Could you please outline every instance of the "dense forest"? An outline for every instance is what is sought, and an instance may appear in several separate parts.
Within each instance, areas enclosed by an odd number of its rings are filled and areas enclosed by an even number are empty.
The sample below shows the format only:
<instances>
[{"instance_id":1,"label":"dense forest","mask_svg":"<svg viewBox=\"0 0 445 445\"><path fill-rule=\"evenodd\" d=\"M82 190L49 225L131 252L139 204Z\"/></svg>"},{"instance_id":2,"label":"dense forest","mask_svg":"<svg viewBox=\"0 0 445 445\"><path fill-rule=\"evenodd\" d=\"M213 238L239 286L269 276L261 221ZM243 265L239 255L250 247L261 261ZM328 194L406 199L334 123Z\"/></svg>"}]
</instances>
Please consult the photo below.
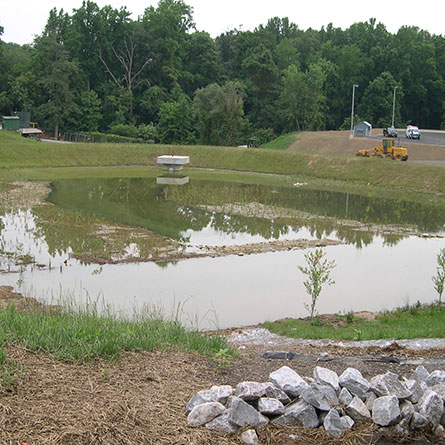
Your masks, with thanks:
<instances>
[{"instance_id":1,"label":"dense forest","mask_svg":"<svg viewBox=\"0 0 445 445\"><path fill-rule=\"evenodd\" d=\"M99 7L92 1L85 1L70 13L54 8L50 13L45 28L30 46L0 41L0 114L8 115L15 111L31 111L33 121L52 134L68 131L102 132L142 138L163 143L230 145L245 143L250 136L266 141L280 134L293 131L350 128L352 85L360 85L355 91L355 120L366 120L376 127L391 125L394 91L396 91L396 125L415 124L423 128L445 129L445 38L414 27L402 26L395 35L374 19L354 24L345 30L328 25L318 30L302 30L286 18L275 17L251 31L231 30L214 39L207 33L196 29L193 20L193 9L182 0L160 0L157 7L149 6L137 20L132 20L126 8Z\"/></svg>"}]
</instances>

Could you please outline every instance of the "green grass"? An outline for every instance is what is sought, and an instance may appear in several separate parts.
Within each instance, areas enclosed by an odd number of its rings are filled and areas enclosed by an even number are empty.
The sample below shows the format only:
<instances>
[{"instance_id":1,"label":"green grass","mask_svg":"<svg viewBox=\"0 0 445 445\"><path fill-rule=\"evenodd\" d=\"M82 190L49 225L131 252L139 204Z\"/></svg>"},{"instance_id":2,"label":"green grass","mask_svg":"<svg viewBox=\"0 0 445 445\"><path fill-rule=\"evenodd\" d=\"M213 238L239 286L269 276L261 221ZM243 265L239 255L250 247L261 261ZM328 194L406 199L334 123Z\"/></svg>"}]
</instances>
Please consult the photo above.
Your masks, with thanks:
<instances>
[{"instance_id":1,"label":"green grass","mask_svg":"<svg viewBox=\"0 0 445 445\"><path fill-rule=\"evenodd\" d=\"M206 355L214 356L222 351L229 351L230 356L234 356L234 351L228 347L226 340L220 336L204 334L186 329L177 321L170 321L157 317L149 316L140 318L134 321L119 319L112 315L99 316L91 307L75 312L70 310L51 312L46 310L30 309L26 311L17 311L12 304L7 310L0 310L0 330L4 339L3 344L19 344L30 350L47 354L67 362L84 362L99 357L116 360L123 351L139 351L168 350L172 349L187 352L196 352Z\"/></svg>"},{"instance_id":2,"label":"green grass","mask_svg":"<svg viewBox=\"0 0 445 445\"><path fill-rule=\"evenodd\" d=\"M4 350L4 334L0 332L0 388L4 390L9 391L13 390L16 386L18 379L20 376L21 371L18 365L13 361L8 358Z\"/></svg>"},{"instance_id":3,"label":"green grass","mask_svg":"<svg viewBox=\"0 0 445 445\"><path fill-rule=\"evenodd\" d=\"M423 307L415 306L402 308L382 314L374 321L368 321L354 317L349 314L344 316L338 315L335 323L316 318L311 322L307 320L288 319L281 321L264 323L265 327L277 334L293 338L318 339L357 340L400 339L427 338L445 338L445 307L433 306Z\"/></svg>"},{"instance_id":4,"label":"green grass","mask_svg":"<svg viewBox=\"0 0 445 445\"><path fill-rule=\"evenodd\" d=\"M284 150L288 149L295 140L295 135L298 133L291 133L283 135L282 135L272 141L269 142L265 144L261 145L261 148L267 149L280 150Z\"/></svg>"}]
</instances>

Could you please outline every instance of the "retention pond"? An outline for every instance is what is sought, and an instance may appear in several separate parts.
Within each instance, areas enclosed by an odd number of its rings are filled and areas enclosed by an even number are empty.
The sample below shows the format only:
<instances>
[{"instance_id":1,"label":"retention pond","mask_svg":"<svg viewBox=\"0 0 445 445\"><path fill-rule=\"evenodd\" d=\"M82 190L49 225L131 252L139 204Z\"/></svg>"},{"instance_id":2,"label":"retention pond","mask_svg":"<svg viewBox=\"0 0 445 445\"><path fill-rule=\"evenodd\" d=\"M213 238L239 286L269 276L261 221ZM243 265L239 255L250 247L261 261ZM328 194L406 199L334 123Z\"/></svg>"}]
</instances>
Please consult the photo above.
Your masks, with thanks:
<instances>
[{"instance_id":1,"label":"retention pond","mask_svg":"<svg viewBox=\"0 0 445 445\"><path fill-rule=\"evenodd\" d=\"M378 311L408 304L432 302L436 297L431 278L435 271L437 253L445 244L445 215L431 204L311 189L302 183L283 187L200 181L192 178L179 181L182 185L174 185L169 180L158 184L155 178L136 179L66 180L52 183L48 199L52 205L5 213L1 218L1 283L46 302L57 302L60 297L76 304L86 300L126 315L135 313L159 311L167 316L177 316L190 326L206 329L253 325L267 320L308 315L303 304L309 301L303 285L304 277L296 266L305 264L305 247L323 246L328 257L337 263L331 275L337 284L323 290L317 308L321 314L364 310ZM111 261L91 262L78 252L87 249L102 249L101 240L107 236L106 230L95 237L88 237L47 225L47 208L57 209L59 221L76 214L80 225L85 217L100 221L111 221L128 229L137 228L140 237L121 236L121 253L108 252ZM159 247L153 244L147 252L138 243L144 232L156 234ZM160 261L159 248L172 240L178 253L169 253ZM257 245L273 247L258 251Z\"/></svg>"}]
</instances>

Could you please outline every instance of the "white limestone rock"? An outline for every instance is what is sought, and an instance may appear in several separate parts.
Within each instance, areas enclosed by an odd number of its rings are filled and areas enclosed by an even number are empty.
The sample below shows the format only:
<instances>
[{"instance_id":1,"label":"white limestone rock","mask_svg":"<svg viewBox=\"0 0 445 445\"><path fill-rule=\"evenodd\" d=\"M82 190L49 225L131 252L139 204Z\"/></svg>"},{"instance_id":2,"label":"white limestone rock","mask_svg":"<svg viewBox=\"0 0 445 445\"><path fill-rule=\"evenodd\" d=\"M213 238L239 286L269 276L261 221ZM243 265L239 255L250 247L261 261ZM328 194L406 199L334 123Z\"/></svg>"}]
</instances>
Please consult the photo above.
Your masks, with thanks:
<instances>
[{"instance_id":1,"label":"white limestone rock","mask_svg":"<svg viewBox=\"0 0 445 445\"><path fill-rule=\"evenodd\" d=\"M443 413L444 404L441 398L437 394L437 393L431 390L427 390L424 394L418 405L418 412L422 415L435 427L439 425L441 417Z\"/></svg>"},{"instance_id":2,"label":"white limestone rock","mask_svg":"<svg viewBox=\"0 0 445 445\"><path fill-rule=\"evenodd\" d=\"M303 390L300 395L300 398L313 406L318 409L324 411L329 411L334 405L339 403L339 401L335 391L330 385L325 385L314 383Z\"/></svg>"},{"instance_id":3,"label":"white limestone rock","mask_svg":"<svg viewBox=\"0 0 445 445\"><path fill-rule=\"evenodd\" d=\"M336 409L331 409L326 416L323 421L323 425L327 433L332 437L337 439L342 436L344 430L340 416Z\"/></svg>"},{"instance_id":4,"label":"white limestone rock","mask_svg":"<svg viewBox=\"0 0 445 445\"><path fill-rule=\"evenodd\" d=\"M284 405L278 400L274 398L267 398L263 397L258 400L258 411L262 414L268 416L274 416L283 414L285 409Z\"/></svg>"},{"instance_id":5,"label":"white limestone rock","mask_svg":"<svg viewBox=\"0 0 445 445\"><path fill-rule=\"evenodd\" d=\"M237 431L238 427L229 420L229 414L226 410L224 413L216 417L211 421L205 424L205 428L225 433L233 433Z\"/></svg>"},{"instance_id":6,"label":"white limestone rock","mask_svg":"<svg viewBox=\"0 0 445 445\"><path fill-rule=\"evenodd\" d=\"M408 400L403 400L405 401L400 402L400 410L402 417L402 418L407 419L410 421L415 411L415 409L412 402Z\"/></svg>"},{"instance_id":7,"label":"white limestone rock","mask_svg":"<svg viewBox=\"0 0 445 445\"><path fill-rule=\"evenodd\" d=\"M216 417L223 413L226 409L221 403L217 402L209 402L195 406L189 414L187 418L187 422L189 426L196 427L204 425L212 420Z\"/></svg>"},{"instance_id":8,"label":"white limestone rock","mask_svg":"<svg viewBox=\"0 0 445 445\"><path fill-rule=\"evenodd\" d=\"M413 403L418 403L418 402L421 398L423 395L424 390L422 389L421 385L417 380L411 379L405 379L405 385L410 392L411 392L411 396L407 399Z\"/></svg>"},{"instance_id":9,"label":"white limestone rock","mask_svg":"<svg viewBox=\"0 0 445 445\"><path fill-rule=\"evenodd\" d=\"M369 411L372 411L374 402L377 398L377 396L373 391L369 391L366 395L365 402L365 404Z\"/></svg>"},{"instance_id":10,"label":"white limestone rock","mask_svg":"<svg viewBox=\"0 0 445 445\"><path fill-rule=\"evenodd\" d=\"M429 373L423 365L421 365L416 368L416 369L412 374L410 379L415 380L420 384L421 383L426 381L430 373Z\"/></svg>"},{"instance_id":11,"label":"white limestone rock","mask_svg":"<svg viewBox=\"0 0 445 445\"><path fill-rule=\"evenodd\" d=\"M251 426L256 428L260 428L265 426L269 423L269 419L261 414L253 407L243 400L233 395L228 402L228 420L239 427Z\"/></svg>"},{"instance_id":12,"label":"white limestone rock","mask_svg":"<svg viewBox=\"0 0 445 445\"><path fill-rule=\"evenodd\" d=\"M347 413L352 419L356 421L365 420L370 420L371 415L368 409L362 400L358 396L354 396L354 397L350 404L346 408Z\"/></svg>"},{"instance_id":13,"label":"white limestone rock","mask_svg":"<svg viewBox=\"0 0 445 445\"><path fill-rule=\"evenodd\" d=\"M230 385L226 385L218 386L214 385L216 386L212 386L210 390L204 390L198 392L198 396L200 396L208 402L218 402L222 404L225 404L230 396L233 394L233 389Z\"/></svg>"},{"instance_id":14,"label":"white limestone rock","mask_svg":"<svg viewBox=\"0 0 445 445\"><path fill-rule=\"evenodd\" d=\"M266 382L268 383L264 383L265 391L265 397L271 398L275 398L280 401L283 405L288 405L291 401L291 400L287 394L282 390L270 382Z\"/></svg>"},{"instance_id":15,"label":"white limestone rock","mask_svg":"<svg viewBox=\"0 0 445 445\"><path fill-rule=\"evenodd\" d=\"M339 394L338 399L339 397L339 402L346 406L350 404L353 398L353 397L349 391L345 388L342 388Z\"/></svg>"},{"instance_id":16,"label":"white limestone rock","mask_svg":"<svg viewBox=\"0 0 445 445\"><path fill-rule=\"evenodd\" d=\"M282 390L291 397L294 398L300 395L301 391L309 386L302 377L297 373L286 365L276 371L272 372L269 376L271 382L276 386Z\"/></svg>"},{"instance_id":17,"label":"white limestone rock","mask_svg":"<svg viewBox=\"0 0 445 445\"><path fill-rule=\"evenodd\" d=\"M314 407L303 400L293 403L287 406L283 415L273 420L272 419L272 423L278 425L299 425L304 426L310 428L317 428L319 425L319 420L318 416Z\"/></svg>"},{"instance_id":18,"label":"white limestone rock","mask_svg":"<svg viewBox=\"0 0 445 445\"><path fill-rule=\"evenodd\" d=\"M346 415L341 417L342 428L345 430L349 430L352 429L353 425L355 424L354 420L350 417Z\"/></svg>"},{"instance_id":19,"label":"white limestone rock","mask_svg":"<svg viewBox=\"0 0 445 445\"><path fill-rule=\"evenodd\" d=\"M266 395L266 391L265 384L256 382L247 381L238 384L235 389L234 395L246 401L252 401L257 400L261 397L263 397Z\"/></svg>"},{"instance_id":20,"label":"white limestone rock","mask_svg":"<svg viewBox=\"0 0 445 445\"><path fill-rule=\"evenodd\" d=\"M313 375L316 383L330 385L335 391L339 391L339 378L337 373L326 368L320 367L318 366L314 368Z\"/></svg>"},{"instance_id":21,"label":"white limestone rock","mask_svg":"<svg viewBox=\"0 0 445 445\"><path fill-rule=\"evenodd\" d=\"M430 388L432 391L436 392L439 397L445 402L445 384L437 384L439 385L435 385Z\"/></svg>"},{"instance_id":22,"label":"white limestone rock","mask_svg":"<svg viewBox=\"0 0 445 445\"><path fill-rule=\"evenodd\" d=\"M428 423L428 419L423 415L415 411L413 414L411 421L411 424L410 424L413 429L422 429L426 427Z\"/></svg>"},{"instance_id":23,"label":"white limestone rock","mask_svg":"<svg viewBox=\"0 0 445 445\"><path fill-rule=\"evenodd\" d=\"M435 371L434 371L426 378L425 382L428 387L431 387L436 385L445 384L445 371L437 370Z\"/></svg>"},{"instance_id":24,"label":"white limestone rock","mask_svg":"<svg viewBox=\"0 0 445 445\"><path fill-rule=\"evenodd\" d=\"M251 429L244 431L240 436L240 438L241 442L247 445L257 445L259 442L258 436L255 430Z\"/></svg>"},{"instance_id":25,"label":"white limestone rock","mask_svg":"<svg viewBox=\"0 0 445 445\"><path fill-rule=\"evenodd\" d=\"M189 401L186 407L185 414L187 415L192 411L194 407L202 404L205 403L209 402L209 401L198 395L194 395Z\"/></svg>"},{"instance_id":26,"label":"white limestone rock","mask_svg":"<svg viewBox=\"0 0 445 445\"><path fill-rule=\"evenodd\" d=\"M399 399L405 399L409 398L412 394L406 387L399 379L397 374L391 372L387 372L387 373L375 376L370 381L372 391L376 393L379 396L386 396L395 395Z\"/></svg>"},{"instance_id":27,"label":"white limestone rock","mask_svg":"<svg viewBox=\"0 0 445 445\"><path fill-rule=\"evenodd\" d=\"M341 387L348 389L351 394L357 396L361 399L364 400L366 394L370 388L370 384L367 380L363 378L362 374L357 369L353 368L347 368L341 375L339 378L339 383Z\"/></svg>"},{"instance_id":28,"label":"white limestone rock","mask_svg":"<svg viewBox=\"0 0 445 445\"><path fill-rule=\"evenodd\" d=\"M399 400L397 396L393 395L389 395L387 396L383 396L376 399L373 406L372 419L377 425L382 426L390 426L394 425L399 422L401 418L401 414L399 404Z\"/></svg>"}]
</instances>

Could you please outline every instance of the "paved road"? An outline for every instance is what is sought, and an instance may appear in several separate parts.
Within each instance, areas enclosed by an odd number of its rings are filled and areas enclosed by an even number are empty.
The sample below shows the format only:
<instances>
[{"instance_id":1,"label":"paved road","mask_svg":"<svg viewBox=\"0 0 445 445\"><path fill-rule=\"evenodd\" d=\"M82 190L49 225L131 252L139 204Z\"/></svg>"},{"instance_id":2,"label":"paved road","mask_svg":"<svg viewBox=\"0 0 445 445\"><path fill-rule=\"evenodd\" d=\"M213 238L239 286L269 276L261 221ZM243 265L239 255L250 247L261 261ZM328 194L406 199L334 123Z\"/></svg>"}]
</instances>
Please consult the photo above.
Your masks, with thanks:
<instances>
[{"instance_id":1,"label":"paved road","mask_svg":"<svg viewBox=\"0 0 445 445\"><path fill-rule=\"evenodd\" d=\"M398 129L398 137L396 140L402 144L408 146L413 143L416 144L423 144L441 146L445 146L445 131L430 131L426 130L421 132L421 136L420 140L415 140L409 139L405 137L405 129ZM379 140L384 136L380 133L369 137L369 139Z\"/></svg>"}]
</instances>

